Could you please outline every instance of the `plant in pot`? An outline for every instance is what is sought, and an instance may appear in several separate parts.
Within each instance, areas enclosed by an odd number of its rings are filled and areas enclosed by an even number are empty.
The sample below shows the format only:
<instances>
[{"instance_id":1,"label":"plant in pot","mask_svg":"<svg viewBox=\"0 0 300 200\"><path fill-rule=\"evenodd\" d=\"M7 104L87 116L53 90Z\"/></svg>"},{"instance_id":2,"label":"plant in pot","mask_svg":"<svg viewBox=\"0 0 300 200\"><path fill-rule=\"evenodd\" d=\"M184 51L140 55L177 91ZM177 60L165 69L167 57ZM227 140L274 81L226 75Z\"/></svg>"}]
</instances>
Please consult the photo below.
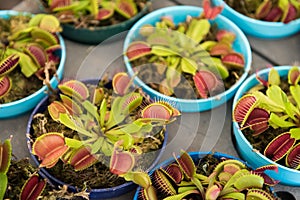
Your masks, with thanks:
<instances>
[{"instance_id":1,"label":"plant in pot","mask_svg":"<svg viewBox=\"0 0 300 200\"><path fill-rule=\"evenodd\" d=\"M102 1L94 0L77 0L73 1L65 0L42 0L45 7L48 12L56 16L61 21L63 28L62 34L68 38L80 42L92 44L96 44L117 34L127 30L142 16L147 13L151 5L151 0L100 0Z\"/></svg>"},{"instance_id":2,"label":"plant in pot","mask_svg":"<svg viewBox=\"0 0 300 200\"><path fill-rule=\"evenodd\" d=\"M59 21L54 17L50 15L41 14L33 16L27 13L22 13L11 11L0 11L0 27L1 31L0 40L1 40L0 47L0 86L0 118L11 117L25 112L33 108L45 95L47 88L55 88L62 77L65 59L65 47L62 38L57 34L61 29Z\"/></svg>"},{"instance_id":3,"label":"plant in pot","mask_svg":"<svg viewBox=\"0 0 300 200\"><path fill-rule=\"evenodd\" d=\"M153 12L145 16L134 25L126 37L124 47L124 56L127 70L132 75L137 74L135 80L137 84L142 86L145 91L151 96L166 99L175 103L179 110L189 112L194 112L208 110L220 105L233 96L238 86L245 77L250 68L251 54L249 43L241 31L232 23L218 14L222 11L222 7L211 7L210 2L206 0L203 3L203 9L190 6L178 6L161 9Z\"/></svg>"},{"instance_id":4,"label":"plant in pot","mask_svg":"<svg viewBox=\"0 0 300 200\"><path fill-rule=\"evenodd\" d=\"M280 38L289 36L296 33L300 30L299 26L300 22L300 2L296 0L279 0L275 1L271 0L255 0L243 1L221 0L213 0L214 5L223 5L224 7L222 14L227 17L234 22L247 34L258 37L263 38Z\"/></svg>"},{"instance_id":5,"label":"plant in pot","mask_svg":"<svg viewBox=\"0 0 300 200\"><path fill-rule=\"evenodd\" d=\"M1 156L0 169L0 199L4 199L9 200L18 199L22 200L29 199L35 200L36 199L55 199L59 198L68 199L76 199L76 197L83 199L83 198L87 199L87 193L83 192L78 193L74 194L67 191L65 187L60 190L56 190L49 184L47 184L46 180L38 175L38 169L31 164L29 158L24 158L19 160L13 156L12 151L11 138L7 139L2 143L0 141L0 147L1 151L0 158Z\"/></svg>"},{"instance_id":6,"label":"plant in pot","mask_svg":"<svg viewBox=\"0 0 300 200\"><path fill-rule=\"evenodd\" d=\"M255 169L250 168L242 161L231 156L220 153L194 152L188 153L182 150L180 157L173 156L174 158L166 161L152 171L149 175L141 173L135 177L135 181L140 183L141 187L138 188L134 198L135 200L152 199L162 199L166 200L173 199L205 199L209 200L224 199L258 199L263 200L276 199L274 193L270 187L278 183L278 182L268 177L264 172L267 170L276 170L276 165L270 165Z\"/></svg>"},{"instance_id":7,"label":"plant in pot","mask_svg":"<svg viewBox=\"0 0 300 200\"><path fill-rule=\"evenodd\" d=\"M60 94L41 103L33 113L28 125L28 139L29 149L41 170L54 184L63 185L72 185L69 189L85 188L89 191L91 199L108 198L120 195L136 187L132 182L128 184L122 176L138 169L149 170L158 161L166 143L166 125L174 120L181 113L164 101L153 101L143 94L142 90L130 86L132 81L126 73L121 72L114 75L112 81L103 78L98 84L96 80L84 83L80 81L72 80L64 82L59 85Z\"/></svg>"},{"instance_id":8,"label":"plant in pot","mask_svg":"<svg viewBox=\"0 0 300 200\"><path fill-rule=\"evenodd\" d=\"M237 93L238 97L235 98L233 111L234 131L237 141L238 149L241 153L244 159L255 166L265 163L276 163L279 167L280 176L276 174L269 174L285 184L294 185L300 185L300 183L297 178L300 174L299 170L300 166L300 147L299 143L300 133L300 128L299 124L300 116L300 88L299 84L300 76L300 72L299 67L278 67L265 70L257 75L249 78L249 81L245 82L248 86L241 87L241 92ZM250 147L254 152L245 156L246 151L249 151ZM243 149L240 148L243 144Z\"/></svg>"}]
</instances>

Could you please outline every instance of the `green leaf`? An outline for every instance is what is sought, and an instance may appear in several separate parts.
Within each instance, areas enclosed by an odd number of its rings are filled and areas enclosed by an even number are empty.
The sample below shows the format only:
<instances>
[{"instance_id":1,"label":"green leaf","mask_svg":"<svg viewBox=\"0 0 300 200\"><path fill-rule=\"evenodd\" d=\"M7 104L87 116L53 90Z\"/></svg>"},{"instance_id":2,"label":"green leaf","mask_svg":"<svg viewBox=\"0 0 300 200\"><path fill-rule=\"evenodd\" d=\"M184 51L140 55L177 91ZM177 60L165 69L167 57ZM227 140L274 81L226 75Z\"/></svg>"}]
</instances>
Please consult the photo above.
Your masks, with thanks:
<instances>
[{"instance_id":1,"label":"green leaf","mask_svg":"<svg viewBox=\"0 0 300 200\"><path fill-rule=\"evenodd\" d=\"M103 99L100 106L100 112L99 110L100 114L99 121L101 127L104 127L105 120L107 108L107 104L106 99Z\"/></svg>"},{"instance_id":2,"label":"green leaf","mask_svg":"<svg viewBox=\"0 0 300 200\"><path fill-rule=\"evenodd\" d=\"M0 184L1 182L0 187L0 199L4 199L4 196L7 188L8 180L7 175L3 173L0 173Z\"/></svg>"},{"instance_id":3,"label":"green leaf","mask_svg":"<svg viewBox=\"0 0 300 200\"><path fill-rule=\"evenodd\" d=\"M299 140L300 138L300 128L292 128L291 130L290 128L291 137L297 139L295 140Z\"/></svg>"},{"instance_id":4,"label":"green leaf","mask_svg":"<svg viewBox=\"0 0 300 200\"><path fill-rule=\"evenodd\" d=\"M264 178L258 175L253 174L250 174L242 176L240 178L236 180L234 184L235 188L236 188L240 191L245 190L243 189L258 188L262 188L264 183Z\"/></svg>"},{"instance_id":5,"label":"green leaf","mask_svg":"<svg viewBox=\"0 0 300 200\"><path fill-rule=\"evenodd\" d=\"M144 172L136 172L131 171L127 172L127 173L123 175L123 179L124 177L126 181L132 181L143 188L148 188L151 184L152 186L151 180L148 174Z\"/></svg>"},{"instance_id":6,"label":"green leaf","mask_svg":"<svg viewBox=\"0 0 300 200\"><path fill-rule=\"evenodd\" d=\"M222 199L230 199L241 200L245 200L245 194L240 192L233 192L222 196Z\"/></svg>"},{"instance_id":7,"label":"green leaf","mask_svg":"<svg viewBox=\"0 0 300 200\"><path fill-rule=\"evenodd\" d=\"M199 191L197 190L191 190L178 194L170 196L167 197L162 200L180 200L185 199L183 198L191 194L199 194Z\"/></svg>"},{"instance_id":8,"label":"green leaf","mask_svg":"<svg viewBox=\"0 0 300 200\"><path fill-rule=\"evenodd\" d=\"M287 97L286 95L279 86L275 85L273 85L269 87L266 92L267 96L273 101L280 106L280 107L285 108L286 101L287 103L288 101Z\"/></svg>"},{"instance_id":9,"label":"green leaf","mask_svg":"<svg viewBox=\"0 0 300 200\"><path fill-rule=\"evenodd\" d=\"M107 156L111 156L113 151L113 145L112 145L106 141L104 141L102 147L101 146L101 151Z\"/></svg>"},{"instance_id":10,"label":"green leaf","mask_svg":"<svg viewBox=\"0 0 300 200\"><path fill-rule=\"evenodd\" d=\"M112 103L111 107L111 111L109 113L109 118L106 124L104 125L108 128L115 126L115 125L125 119L125 117L121 112L120 106L121 98L122 97L117 97L117 99L116 97Z\"/></svg>"},{"instance_id":11,"label":"green leaf","mask_svg":"<svg viewBox=\"0 0 300 200\"><path fill-rule=\"evenodd\" d=\"M215 41L204 41L204 42L200 44L199 49L201 50L205 50L209 51L212 47L216 45L218 43Z\"/></svg>"},{"instance_id":12,"label":"green leaf","mask_svg":"<svg viewBox=\"0 0 300 200\"><path fill-rule=\"evenodd\" d=\"M201 42L206 35L207 35L210 29L210 24L208 20L206 19L199 19L193 18L190 23L186 32L186 36L187 36L194 40L197 44Z\"/></svg>"},{"instance_id":13,"label":"green leaf","mask_svg":"<svg viewBox=\"0 0 300 200\"><path fill-rule=\"evenodd\" d=\"M298 120L296 118L297 113L299 112L295 106L290 102L288 102L285 104L286 112L290 118L294 120L294 121Z\"/></svg>"},{"instance_id":14,"label":"green leaf","mask_svg":"<svg viewBox=\"0 0 300 200\"><path fill-rule=\"evenodd\" d=\"M18 53L18 54L20 57L19 65L21 69L21 71L27 78L31 76L38 70L38 66L35 63L31 58L31 57L23 53L19 52Z\"/></svg>"},{"instance_id":15,"label":"green leaf","mask_svg":"<svg viewBox=\"0 0 300 200\"><path fill-rule=\"evenodd\" d=\"M120 136L119 139L123 141L122 146L126 149L130 149L133 144L134 144L134 140L132 136L133 135L128 134L130 133L125 133L125 134Z\"/></svg>"},{"instance_id":16,"label":"green leaf","mask_svg":"<svg viewBox=\"0 0 300 200\"><path fill-rule=\"evenodd\" d=\"M280 80L280 76L278 72L275 68L271 68L270 72L269 70L268 79L268 83L271 85L279 85L281 81Z\"/></svg>"},{"instance_id":17,"label":"green leaf","mask_svg":"<svg viewBox=\"0 0 300 200\"><path fill-rule=\"evenodd\" d=\"M227 68L222 62L220 58L212 57L211 56L209 63L209 67L208 65L209 70L215 74L219 74L220 76L223 80L227 78L229 76L229 72Z\"/></svg>"},{"instance_id":18,"label":"green leaf","mask_svg":"<svg viewBox=\"0 0 300 200\"><path fill-rule=\"evenodd\" d=\"M290 91L292 95L292 96L295 101L297 105L297 107L300 111L300 86L298 85L293 85L295 86L290 86Z\"/></svg>"},{"instance_id":19,"label":"green leaf","mask_svg":"<svg viewBox=\"0 0 300 200\"><path fill-rule=\"evenodd\" d=\"M89 101L88 100L84 100L86 101L82 102L82 105L87 111L89 113L96 119L97 122L99 118L99 114L97 112L97 107Z\"/></svg>"},{"instance_id":20,"label":"green leaf","mask_svg":"<svg viewBox=\"0 0 300 200\"><path fill-rule=\"evenodd\" d=\"M66 145L72 148L75 148L76 149L82 146L82 141L79 140L66 137L65 138Z\"/></svg>"},{"instance_id":21,"label":"green leaf","mask_svg":"<svg viewBox=\"0 0 300 200\"><path fill-rule=\"evenodd\" d=\"M229 180L225 185L220 195L224 195L228 193L225 191L229 191L227 190L231 191L230 189L239 178L249 174L251 173L246 169L242 169L238 171L229 179Z\"/></svg>"},{"instance_id":22,"label":"green leaf","mask_svg":"<svg viewBox=\"0 0 300 200\"><path fill-rule=\"evenodd\" d=\"M156 45L155 45L151 47L151 51L153 55L154 54L158 56L172 56L176 55L175 56L179 55L179 53L171 49L164 46Z\"/></svg>"},{"instance_id":23,"label":"green leaf","mask_svg":"<svg viewBox=\"0 0 300 200\"><path fill-rule=\"evenodd\" d=\"M289 9L289 0L279 0L278 3L279 9L280 7L283 12L281 19L284 20L286 17L288 13Z\"/></svg>"},{"instance_id":24,"label":"green leaf","mask_svg":"<svg viewBox=\"0 0 300 200\"><path fill-rule=\"evenodd\" d=\"M183 57L182 57L180 65L181 65L181 70L186 73L190 74L195 75L196 71L197 71L198 67L197 63L193 60L189 58Z\"/></svg>"},{"instance_id":25,"label":"green leaf","mask_svg":"<svg viewBox=\"0 0 300 200\"><path fill-rule=\"evenodd\" d=\"M78 132L86 136L91 137L95 136L96 135L86 130L78 124L78 121L76 124L76 120L73 119L75 118L71 118L69 114L65 113L61 113L59 116L59 121L63 124L69 128Z\"/></svg>"},{"instance_id":26,"label":"green leaf","mask_svg":"<svg viewBox=\"0 0 300 200\"><path fill-rule=\"evenodd\" d=\"M278 126L279 127L286 128L295 126L296 125L292 122L286 121L281 117L280 117L277 115L273 113L271 113L269 120L269 122Z\"/></svg>"},{"instance_id":27,"label":"green leaf","mask_svg":"<svg viewBox=\"0 0 300 200\"><path fill-rule=\"evenodd\" d=\"M100 150L103 145L104 141L104 137L99 137L91 146L91 154L95 154L96 153Z\"/></svg>"},{"instance_id":28,"label":"green leaf","mask_svg":"<svg viewBox=\"0 0 300 200\"><path fill-rule=\"evenodd\" d=\"M258 104L257 104L259 108L263 108L271 112L283 112L285 111L285 107L283 107L272 100L267 96L263 94L264 93L258 91L254 91L253 94L258 100Z\"/></svg>"}]
</instances>

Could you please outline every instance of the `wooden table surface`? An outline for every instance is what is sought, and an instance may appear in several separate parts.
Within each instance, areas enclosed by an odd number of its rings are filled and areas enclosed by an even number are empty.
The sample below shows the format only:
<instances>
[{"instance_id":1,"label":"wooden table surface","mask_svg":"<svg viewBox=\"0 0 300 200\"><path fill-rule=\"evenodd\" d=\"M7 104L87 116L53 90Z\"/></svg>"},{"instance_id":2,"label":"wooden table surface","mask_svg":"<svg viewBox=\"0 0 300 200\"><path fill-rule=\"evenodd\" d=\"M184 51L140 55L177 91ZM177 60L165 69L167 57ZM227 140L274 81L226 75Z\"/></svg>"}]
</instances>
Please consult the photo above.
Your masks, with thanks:
<instances>
[{"instance_id":1,"label":"wooden table surface","mask_svg":"<svg viewBox=\"0 0 300 200\"><path fill-rule=\"evenodd\" d=\"M161 160L171 157L173 152L178 154L181 148L190 151L216 151L221 152L235 156L238 156L231 139L231 117L232 101L228 101L227 103L210 111L198 113L183 113L181 119L169 127L169 132L170 136L167 147ZM102 43L98 45L87 45L78 43L65 39L67 54L64 77L75 78L99 78L107 70L108 66L113 66L122 65L119 61L122 55L123 42L126 33L122 33L108 42ZM253 57L251 74L257 69L265 68L268 63L275 66L286 65L299 65L300 61L300 33L287 38L274 40L265 40L247 36L251 45ZM30 112L11 119L4 119L0 120L0 125L1 129L0 138L2 141L10 135L14 136L12 141L14 154L21 158L29 155L25 140L26 127ZM153 10L164 7L182 4L187 5L201 6L202 0L153 0ZM285 190L290 192L295 195L297 199L300 199L300 188L279 185L275 187L275 191ZM133 199L134 191L114 199L124 200ZM33 11L27 4L22 4L24 5L15 7L16 10L20 10Z\"/></svg>"}]
</instances>

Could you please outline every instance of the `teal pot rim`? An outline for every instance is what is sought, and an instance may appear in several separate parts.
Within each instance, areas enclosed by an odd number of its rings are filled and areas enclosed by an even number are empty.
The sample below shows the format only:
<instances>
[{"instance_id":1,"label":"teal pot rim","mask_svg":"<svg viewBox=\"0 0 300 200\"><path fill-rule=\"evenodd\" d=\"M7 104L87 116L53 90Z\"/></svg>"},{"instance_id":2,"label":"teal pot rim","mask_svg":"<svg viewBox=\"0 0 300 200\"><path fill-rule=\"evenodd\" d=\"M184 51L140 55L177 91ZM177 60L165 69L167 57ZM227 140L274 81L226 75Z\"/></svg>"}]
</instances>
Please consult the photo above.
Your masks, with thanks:
<instances>
[{"instance_id":1,"label":"teal pot rim","mask_svg":"<svg viewBox=\"0 0 300 200\"><path fill-rule=\"evenodd\" d=\"M90 192L89 197L92 200L104 199L109 198L117 197L129 192L137 188L137 185L132 182L127 182L116 187L97 189L92 189L86 192ZM49 102L49 97L45 97L35 108L31 114L29 120L27 124L26 140L28 149L31 157L36 165L39 166L40 162L36 156L32 154L32 143L31 145L32 140L30 138L30 134L32 134L32 129L31 125L33 120L33 118L36 113L43 112L47 107ZM39 171L40 175L45 178L49 180L50 184L56 187L59 186L67 185L69 191L74 192L78 192L81 190L69 184L67 184L60 180L55 177L48 172L46 168L42 167ZM149 171L154 168L157 164L166 148L168 137L168 131L166 128L165 134L165 138L162 147L159 151L157 156L151 166L146 170ZM82 82L92 84L96 84L100 81L97 79L86 79Z\"/></svg>"},{"instance_id":2,"label":"teal pot rim","mask_svg":"<svg viewBox=\"0 0 300 200\"><path fill-rule=\"evenodd\" d=\"M292 169L277 163L271 160L253 148L250 142L246 138L240 129L237 122L233 122L233 131L236 141L236 147L238 152L242 158L246 161L252 166L256 168L261 166L270 164L274 164L278 166L278 173L271 171L266 171L266 174L275 179L280 181L280 184L288 185L293 186L300 186L300 171ZM234 111L234 107L240 98L251 88L260 83L256 79L256 74L252 74L245 81L240 87L237 92L234 98L233 103L232 112ZM293 66L275 66L274 68L278 71L281 77L287 75L289 69ZM269 68L258 71L257 73L261 78L267 79L270 68Z\"/></svg>"},{"instance_id":3,"label":"teal pot rim","mask_svg":"<svg viewBox=\"0 0 300 200\"><path fill-rule=\"evenodd\" d=\"M231 20L235 23L248 35L249 35L260 38L267 39L277 39L287 37L292 35L295 34L300 31L300 18L294 20L286 24L282 22L271 22L260 20L255 19L242 14L236 11L225 3L223 0L212 0L213 4L216 5L222 5L224 8L222 12L222 16L223 15Z\"/></svg>"},{"instance_id":4,"label":"teal pot rim","mask_svg":"<svg viewBox=\"0 0 300 200\"><path fill-rule=\"evenodd\" d=\"M188 154L192 157L193 161L200 159L207 155L213 155L214 157L219 159L222 158L232 159L240 161L250 168L253 169L248 163L242 160L241 159L231 155L220 152L188 152ZM158 165L148 173L151 174L149 175L153 174L155 170L160 168L164 168L175 161L175 159L173 158L169 158ZM139 192L141 189L140 185L136 191L133 200L138 200ZM270 187L270 190L273 191L273 187Z\"/></svg>"},{"instance_id":5,"label":"teal pot rim","mask_svg":"<svg viewBox=\"0 0 300 200\"><path fill-rule=\"evenodd\" d=\"M245 35L235 24L225 17L219 14L216 19L212 21L217 23L220 29L225 29L233 31L237 37L233 44L233 48L238 52L244 54L245 64L244 73L236 83L232 87L225 91L212 97L205 99L183 99L167 96L162 94L145 84L142 80L137 77L134 78L134 81L137 85L142 87L142 89L154 99L162 99L173 103L176 108L183 112L199 112L213 109L214 108L220 106L232 98L238 88L248 75L248 74L251 69L252 55L250 45ZM198 16L203 10L202 8L193 6L172 6L156 10L146 15L137 22L130 30L127 35L125 39L123 49L125 53L129 45L138 34L138 30L145 24L150 24L154 25L162 16L167 16L171 15L174 19L175 23L181 22L183 17L189 15L194 16ZM124 54L124 61L128 72L131 76L135 76L135 73L129 61L128 57Z\"/></svg>"},{"instance_id":6,"label":"teal pot rim","mask_svg":"<svg viewBox=\"0 0 300 200\"><path fill-rule=\"evenodd\" d=\"M144 8L136 15L129 19L120 23L106 26L102 26L90 28L75 28L73 24L62 23L63 30L62 34L64 37L77 42L88 44L98 44L106 40L110 41L109 38L119 39L123 38L122 37L121 33L130 29L130 28L134 23L148 12L149 12L152 2L152 0L148 0L148 2L146 3Z\"/></svg>"},{"instance_id":7,"label":"teal pot rim","mask_svg":"<svg viewBox=\"0 0 300 200\"><path fill-rule=\"evenodd\" d=\"M1 104L0 105L0 119L3 118L8 118L20 115L32 109L47 95L46 93L48 90L48 88L45 84L44 86L34 93L30 95L19 100L14 101L9 103ZM66 59L66 47L63 39L61 35L57 34L61 48L60 63L58 67L56 72L59 80L63 78L64 67ZM3 18L8 19L10 16L15 15L23 14L24 15L32 15L29 13L25 12L21 12L10 10L0 10L0 18ZM59 82L56 77L52 77L50 81L50 85L54 88L56 88Z\"/></svg>"}]
</instances>

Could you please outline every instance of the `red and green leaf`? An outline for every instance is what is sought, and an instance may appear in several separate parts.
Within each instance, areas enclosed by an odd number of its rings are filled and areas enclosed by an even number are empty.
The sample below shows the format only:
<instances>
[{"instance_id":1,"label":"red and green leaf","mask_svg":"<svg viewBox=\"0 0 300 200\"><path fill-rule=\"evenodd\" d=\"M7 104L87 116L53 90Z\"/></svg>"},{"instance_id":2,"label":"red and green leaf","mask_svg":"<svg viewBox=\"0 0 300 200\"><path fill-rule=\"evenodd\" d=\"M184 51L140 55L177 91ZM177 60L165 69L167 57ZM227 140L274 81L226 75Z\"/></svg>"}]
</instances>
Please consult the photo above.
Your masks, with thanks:
<instances>
[{"instance_id":1,"label":"red and green leaf","mask_svg":"<svg viewBox=\"0 0 300 200\"><path fill-rule=\"evenodd\" d=\"M0 77L0 99L8 94L12 87L12 83L11 79L7 76L2 76L4 77Z\"/></svg>"},{"instance_id":2,"label":"red and green leaf","mask_svg":"<svg viewBox=\"0 0 300 200\"><path fill-rule=\"evenodd\" d=\"M62 93L71 97L74 97L79 100L82 101L86 100L89 96L89 92L88 89L85 84L77 80L71 80L66 82L65 82L59 85L58 87Z\"/></svg>"},{"instance_id":3,"label":"red and green leaf","mask_svg":"<svg viewBox=\"0 0 300 200\"><path fill-rule=\"evenodd\" d=\"M75 150L71 156L70 160L70 164L73 166L76 171L83 170L89 167L94 164L98 161L97 157L95 155L91 154L91 150L89 147L83 146Z\"/></svg>"},{"instance_id":4,"label":"red and green leaf","mask_svg":"<svg viewBox=\"0 0 300 200\"><path fill-rule=\"evenodd\" d=\"M287 132L279 135L272 140L265 149L264 151L264 155L275 162L281 159L288 153L295 143L296 142L295 138L292 138L290 133L288 132Z\"/></svg>"},{"instance_id":5,"label":"red and green leaf","mask_svg":"<svg viewBox=\"0 0 300 200\"><path fill-rule=\"evenodd\" d=\"M5 58L0 62L0 76L3 76L9 73L18 65L20 58L17 54L12 54Z\"/></svg>"},{"instance_id":6,"label":"red and green leaf","mask_svg":"<svg viewBox=\"0 0 300 200\"><path fill-rule=\"evenodd\" d=\"M33 144L32 148L32 152L33 154L38 156L38 158L42 161L40 165L40 167L45 167L49 168L54 166L57 163L61 156L63 156L67 151L69 147L65 144L64 136L61 133L51 132L50 133L44 134L38 137Z\"/></svg>"},{"instance_id":7,"label":"red and green leaf","mask_svg":"<svg viewBox=\"0 0 300 200\"><path fill-rule=\"evenodd\" d=\"M122 151L118 150L118 147L115 147L113 153L111 157L110 164L110 171L114 174L121 175L125 174L130 171L131 171L135 164L135 160L133 155L129 152L125 151Z\"/></svg>"},{"instance_id":8,"label":"red and green leaf","mask_svg":"<svg viewBox=\"0 0 300 200\"><path fill-rule=\"evenodd\" d=\"M44 189L46 185L46 180L40 179L38 175L34 175L30 177L23 186L21 192L20 196L20 200L34 200L38 198L40 196Z\"/></svg>"},{"instance_id":9,"label":"red and green leaf","mask_svg":"<svg viewBox=\"0 0 300 200\"><path fill-rule=\"evenodd\" d=\"M0 142L0 173L5 174L6 174L9 168L11 160L12 152L11 139L7 139L1 144Z\"/></svg>"},{"instance_id":10,"label":"red and green leaf","mask_svg":"<svg viewBox=\"0 0 300 200\"><path fill-rule=\"evenodd\" d=\"M151 47L148 43L140 41L134 41L136 42L132 42L128 47L126 51L126 55L130 61L132 61L144 56L152 54Z\"/></svg>"},{"instance_id":11,"label":"red and green leaf","mask_svg":"<svg viewBox=\"0 0 300 200\"><path fill-rule=\"evenodd\" d=\"M125 95L132 82L130 77L129 77L127 73L123 72L121 72L116 74L115 74L112 81L113 89L115 93L121 95L121 96Z\"/></svg>"}]
</instances>

